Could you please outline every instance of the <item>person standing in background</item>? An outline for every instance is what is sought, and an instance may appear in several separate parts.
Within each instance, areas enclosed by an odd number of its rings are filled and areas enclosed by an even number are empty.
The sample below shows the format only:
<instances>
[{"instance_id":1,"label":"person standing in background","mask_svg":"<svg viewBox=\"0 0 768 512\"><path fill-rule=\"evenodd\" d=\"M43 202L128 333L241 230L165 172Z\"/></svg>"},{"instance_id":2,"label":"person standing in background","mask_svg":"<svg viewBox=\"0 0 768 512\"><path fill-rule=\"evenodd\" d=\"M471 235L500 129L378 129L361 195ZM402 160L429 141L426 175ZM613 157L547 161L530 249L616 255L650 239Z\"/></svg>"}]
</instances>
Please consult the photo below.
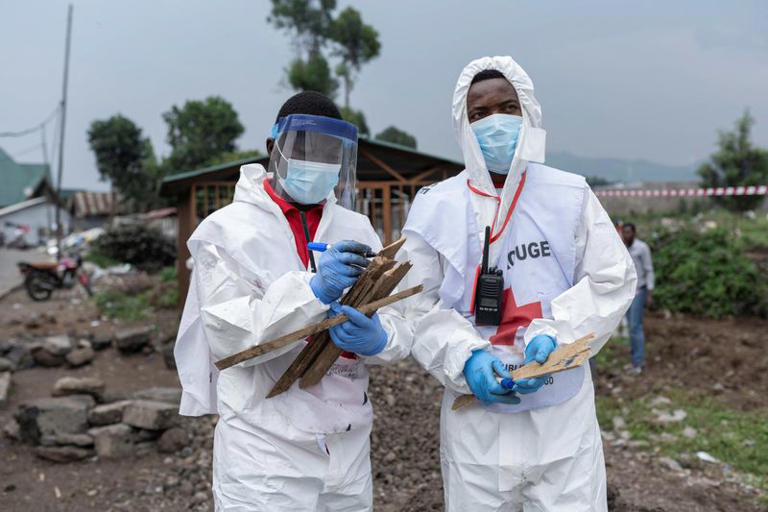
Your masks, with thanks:
<instances>
[{"instance_id":1,"label":"person standing in background","mask_svg":"<svg viewBox=\"0 0 768 512\"><path fill-rule=\"evenodd\" d=\"M634 299L626 315L629 326L629 333L631 348L631 363L630 373L641 374L645 365L645 336L643 324L644 307L653 307L653 294L655 278L650 248L646 243L639 239L635 238L637 228L631 223L622 223L622 237L635 265L637 273L637 287Z\"/></svg>"}]
</instances>

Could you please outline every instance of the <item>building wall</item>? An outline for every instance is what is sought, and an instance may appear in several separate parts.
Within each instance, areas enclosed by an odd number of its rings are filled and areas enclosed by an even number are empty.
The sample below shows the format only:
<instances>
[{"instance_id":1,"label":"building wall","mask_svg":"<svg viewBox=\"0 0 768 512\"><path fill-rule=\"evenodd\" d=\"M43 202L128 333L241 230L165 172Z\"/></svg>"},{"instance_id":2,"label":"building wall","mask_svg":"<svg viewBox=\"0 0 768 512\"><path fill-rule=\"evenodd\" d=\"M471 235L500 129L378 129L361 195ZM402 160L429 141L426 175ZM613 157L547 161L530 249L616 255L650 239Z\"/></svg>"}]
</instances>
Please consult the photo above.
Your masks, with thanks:
<instances>
[{"instance_id":1,"label":"building wall","mask_svg":"<svg viewBox=\"0 0 768 512\"><path fill-rule=\"evenodd\" d=\"M49 202L45 202L0 216L0 228L5 236L6 243L13 239L15 232L15 228L5 225L6 221L16 224L25 224L30 226L30 230L26 236L27 243L31 245L39 245L45 241L45 235L41 236L41 231L52 230L55 220L55 206ZM64 228L64 233L68 233L71 225L70 213L62 208L61 213L62 224Z\"/></svg>"}]
</instances>

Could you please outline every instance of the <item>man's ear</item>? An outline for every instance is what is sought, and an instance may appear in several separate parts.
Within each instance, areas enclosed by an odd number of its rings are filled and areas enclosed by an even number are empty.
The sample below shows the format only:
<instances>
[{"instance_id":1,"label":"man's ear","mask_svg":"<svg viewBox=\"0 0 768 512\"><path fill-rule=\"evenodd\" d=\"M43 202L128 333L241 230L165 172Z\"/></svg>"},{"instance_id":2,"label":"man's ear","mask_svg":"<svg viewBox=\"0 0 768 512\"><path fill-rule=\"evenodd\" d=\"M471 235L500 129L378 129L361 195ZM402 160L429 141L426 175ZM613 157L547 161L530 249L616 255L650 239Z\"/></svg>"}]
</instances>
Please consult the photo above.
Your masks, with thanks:
<instances>
[{"instance_id":1,"label":"man's ear","mask_svg":"<svg viewBox=\"0 0 768 512\"><path fill-rule=\"evenodd\" d=\"M266 143L267 155L270 156L274 147L274 139L270 137L266 139Z\"/></svg>"}]
</instances>

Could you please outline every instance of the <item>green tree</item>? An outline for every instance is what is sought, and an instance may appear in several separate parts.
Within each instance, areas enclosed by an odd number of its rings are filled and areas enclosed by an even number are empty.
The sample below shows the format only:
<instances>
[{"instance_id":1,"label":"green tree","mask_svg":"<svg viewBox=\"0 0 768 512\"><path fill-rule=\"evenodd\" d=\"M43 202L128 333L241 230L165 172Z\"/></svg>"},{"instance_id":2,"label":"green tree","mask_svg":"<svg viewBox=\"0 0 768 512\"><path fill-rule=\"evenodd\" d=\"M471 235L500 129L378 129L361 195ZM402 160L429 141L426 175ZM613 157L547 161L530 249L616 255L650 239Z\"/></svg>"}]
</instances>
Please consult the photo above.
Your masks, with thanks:
<instances>
[{"instance_id":1,"label":"green tree","mask_svg":"<svg viewBox=\"0 0 768 512\"><path fill-rule=\"evenodd\" d=\"M332 12L336 7L336 0L271 0L272 8L267 18L268 22L273 24L276 28L285 30L292 38L292 42L298 51L302 51L308 54L319 53L327 39L328 30L332 22Z\"/></svg>"},{"instance_id":2,"label":"green tree","mask_svg":"<svg viewBox=\"0 0 768 512\"><path fill-rule=\"evenodd\" d=\"M587 183L592 187L605 186L613 184L613 182L609 180L602 177L596 176L586 176L585 178Z\"/></svg>"},{"instance_id":3,"label":"green tree","mask_svg":"<svg viewBox=\"0 0 768 512\"><path fill-rule=\"evenodd\" d=\"M96 120L92 122L87 133L89 144L96 158L97 168L101 179L110 182L129 204L130 209L143 210L157 205L159 181L158 168L150 140L142 136L142 130L134 122L119 113L105 120Z\"/></svg>"},{"instance_id":4,"label":"green tree","mask_svg":"<svg viewBox=\"0 0 768 512\"><path fill-rule=\"evenodd\" d=\"M309 90L320 92L330 97L334 97L338 86L338 82L332 75L327 61L320 52L309 54L306 60L300 57L293 60L288 71L288 80L290 85L294 90L303 91Z\"/></svg>"},{"instance_id":5,"label":"green tree","mask_svg":"<svg viewBox=\"0 0 768 512\"><path fill-rule=\"evenodd\" d=\"M417 149L417 141L414 136L394 126L390 126L375 136L375 139L390 142L415 149Z\"/></svg>"},{"instance_id":6,"label":"green tree","mask_svg":"<svg viewBox=\"0 0 768 512\"><path fill-rule=\"evenodd\" d=\"M235 140L243 133L244 128L238 119L238 115L230 103L218 96L211 96L202 101L189 100L180 108L174 105L162 116L168 127L167 141L171 147L171 153L163 165L167 171L177 172L199 168L220 154L237 150Z\"/></svg>"},{"instance_id":7,"label":"green tree","mask_svg":"<svg viewBox=\"0 0 768 512\"><path fill-rule=\"evenodd\" d=\"M762 148L754 147L750 139L751 131L754 120L747 110L736 122L734 132L720 132L718 139L719 151L711 155L711 160L700 167L697 172L702 179L701 184L705 187L749 186L765 184L768 180L768 151ZM714 197L716 202L731 210L742 211L753 209L760 205L765 196L737 196L735 197Z\"/></svg>"},{"instance_id":8,"label":"green tree","mask_svg":"<svg viewBox=\"0 0 768 512\"><path fill-rule=\"evenodd\" d=\"M353 85L355 75L359 72L361 66L379 55L381 46L379 40L379 34L372 26L364 23L360 14L357 10L351 7L346 7L331 23L328 32L329 39L336 44L332 53L342 60L336 69L336 74L341 77L344 83L344 107L350 108L349 96Z\"/></svg>"},{"instance_id":9,"label":"green tree","mask_svg":"<svg viewBox=\"0 0 768 512\"><path fill-rule=\"evenodd\" d=\"M370 135L370 131L364 114L361 110L355 110L347 107L343 107L340 109L343 119L357 126L359 135L365 136L366 137Z\"/></svg>"}]
</instances>

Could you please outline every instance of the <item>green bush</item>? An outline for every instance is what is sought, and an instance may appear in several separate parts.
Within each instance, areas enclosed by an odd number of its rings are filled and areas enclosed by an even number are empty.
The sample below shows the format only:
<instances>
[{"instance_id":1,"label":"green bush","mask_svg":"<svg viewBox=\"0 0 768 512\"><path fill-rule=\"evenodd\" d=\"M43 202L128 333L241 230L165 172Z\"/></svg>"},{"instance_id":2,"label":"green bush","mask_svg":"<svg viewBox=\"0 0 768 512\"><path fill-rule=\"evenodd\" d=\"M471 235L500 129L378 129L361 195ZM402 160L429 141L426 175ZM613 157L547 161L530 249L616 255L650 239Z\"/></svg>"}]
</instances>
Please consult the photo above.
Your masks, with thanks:
<instances>
[{"instance_id":1,"label":"green bush","mask_svg":"<svg viewBox=\"0 0 768 512\"><path fill-rule=\"evenodd\" d=\"M715 229L701 233L691 229L686 229L675 232L661 232L651 242L654 252L654 266L658 278L654 295L659 306L674 312L685 312L719 318L726 315L749 314L757 313L768 283L765 276L759 273L755 265L745 257L740 243L724 229Z\"/></svg>"},{"instance_id":2,"label":"green bush","mask_svg":"<svg viewBox=\"0 0 768 512\"><path fill-rule=\"evenodd\" d=\"M91 262L100 267L105 268L115 266L120 264L120 261L111 258L96 250L89 249L83 257L83 261Z\"/></svg>"},{"instance_id":3,"label":"green bush","mask_svg":"<svg viewBox=\"0 0 768 512\"><path fill-rule=\"evenodd\" d=\"M157 271L166 266L173 264L176 258L176 249L173 240L163 235L160 230L136 223L121 225L110 229L95 242L95 250L107 257L118 261L130 263L140 269L150 272Z\"/></svg>"}]
</instances>

